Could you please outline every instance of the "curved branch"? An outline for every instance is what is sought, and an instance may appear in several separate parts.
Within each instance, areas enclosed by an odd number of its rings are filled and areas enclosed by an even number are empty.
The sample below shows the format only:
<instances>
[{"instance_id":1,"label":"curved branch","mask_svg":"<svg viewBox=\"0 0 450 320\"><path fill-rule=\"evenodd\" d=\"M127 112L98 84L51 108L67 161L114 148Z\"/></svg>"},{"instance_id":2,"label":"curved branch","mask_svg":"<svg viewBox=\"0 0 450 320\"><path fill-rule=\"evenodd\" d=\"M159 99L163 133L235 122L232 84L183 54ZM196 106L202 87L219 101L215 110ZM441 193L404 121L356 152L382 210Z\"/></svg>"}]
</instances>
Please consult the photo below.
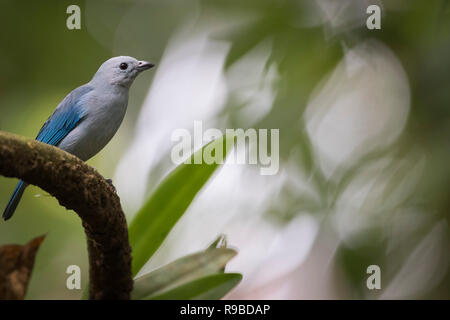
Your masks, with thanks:
<instances>
[{"instance_id":1,"label":"curved branch","mask_svg":"<svg viewBox=\"0 0 450 320\"><path fill-rule=\"evenodd\" d=\"M47 192L56 197L61 205L76 212L81 219L87 237L90 271L90 299L129 299L133 284L131 273L131 250L129 244L126 220L120 204L120 200L115 191L97 171L76 157L55 147L8 133L0 131L0 175L22 179L28 183L38 186Z\"/></svg>"}]
</instances>

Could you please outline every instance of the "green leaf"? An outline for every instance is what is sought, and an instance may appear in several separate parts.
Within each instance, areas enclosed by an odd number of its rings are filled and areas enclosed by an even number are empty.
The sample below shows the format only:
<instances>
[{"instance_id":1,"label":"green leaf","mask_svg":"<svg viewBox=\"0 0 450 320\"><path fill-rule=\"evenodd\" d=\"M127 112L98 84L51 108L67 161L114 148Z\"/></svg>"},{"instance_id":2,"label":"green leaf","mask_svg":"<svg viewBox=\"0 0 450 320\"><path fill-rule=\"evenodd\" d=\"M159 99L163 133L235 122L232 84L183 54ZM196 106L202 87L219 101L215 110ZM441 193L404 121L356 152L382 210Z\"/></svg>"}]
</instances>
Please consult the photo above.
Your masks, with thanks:
<instances>
[{"instance_id":1,"label":"green leaf","mask_svg":"<svg viewBox=\"0 0 450 320\"><path fill-rule=\"evenodd\" d=\"M222 248L226 248L227 246L227 244L226 235L222 234L207 248L209 249Z\"/></svg>"},{"instance_id":2,"label":"green leaf","mask_svg":"<svg viewBox=\"0 0 450 320\"><path fill-rule=\"evenodd\" d=\"M167 291L201 277L222 272L229 260L237 254L236 251L228 248L209 248L204 251L186 256L142 276L135 279L134 288L132 294L132 299L140 299Z\"/></svg>"},{"instance_id":3,"label":"green leaf","mask_svg":"<svg viewBox=\"0 0 450 320\"><path fill-rule=\"evenodd\" d=\"M241 281L243 275L236 273L220 273L218 274L211 275L197 279L158 295L148 297L148 299L155 300L208 300L215 300L223 297Z\"/></svg>"},{"instance_id":4,"label":"green leaf","mask_svg":"<svg viewBox=\"0 0 450 320\"><path fill-rule=\"evenodd\" d=\"M206 145L191 156L191 164L181 164L164 179L138 213L131 223L129 229L130 244L133 252L132 272L134 276L154 253L159 247L170 231L189 206L197 194L220 165L216 163L208 164L203 159L202 164L194 164L194 159L199 159L206 152L213 150L216 152L221 151L224 159L234 143L234 139L229 139L223 136Z\"/></svg>"}]
</instances>

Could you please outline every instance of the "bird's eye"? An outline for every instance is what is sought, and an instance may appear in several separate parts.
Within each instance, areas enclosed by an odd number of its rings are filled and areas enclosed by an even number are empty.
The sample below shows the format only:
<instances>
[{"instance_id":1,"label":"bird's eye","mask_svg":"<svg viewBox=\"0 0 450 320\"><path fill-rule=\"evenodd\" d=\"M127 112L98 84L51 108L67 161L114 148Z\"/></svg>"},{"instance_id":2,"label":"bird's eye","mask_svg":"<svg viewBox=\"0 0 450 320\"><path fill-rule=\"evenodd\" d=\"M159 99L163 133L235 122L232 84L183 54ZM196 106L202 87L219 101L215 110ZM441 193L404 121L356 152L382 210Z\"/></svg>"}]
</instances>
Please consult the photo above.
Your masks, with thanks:
<instances>
[{"instance_id":1,"label":"bird's eye","mask_svg":"<svg viewBox=\"0 0 450 320\"><path fill-rule=\"evenodd\" d=\"M121 70L126 70L128 66L126 63L121 63L119 67L120 67Z\"/></svg>"}]
</instances>

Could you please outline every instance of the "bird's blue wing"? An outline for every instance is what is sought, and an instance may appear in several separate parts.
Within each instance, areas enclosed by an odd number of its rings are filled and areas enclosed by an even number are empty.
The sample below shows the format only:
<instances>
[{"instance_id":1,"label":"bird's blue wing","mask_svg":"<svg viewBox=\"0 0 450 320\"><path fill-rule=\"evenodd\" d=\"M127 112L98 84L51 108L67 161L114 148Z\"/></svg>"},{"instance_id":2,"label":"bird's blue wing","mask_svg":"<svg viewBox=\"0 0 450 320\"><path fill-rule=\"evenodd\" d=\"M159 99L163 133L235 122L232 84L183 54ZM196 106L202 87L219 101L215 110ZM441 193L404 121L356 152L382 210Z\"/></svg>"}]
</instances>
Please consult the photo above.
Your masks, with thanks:
<instances>
[{"instance_id":1,"label":"bird's blue wing","mask_svg":"<svg viewBox=\"0 0 450 320\"><path fill-rule=\"evenodd\" d=\"M94 89L86 84L74 90L68 95L63 100L45 123L37 135L36 140L52 145L57 146L61 141L65 137L83 120L84 115L82 106L83 96L87 93ZM28 184L21 180L17 186L3 213L3 218L6 220L12 216L21 198L24 191Z\"/></svg>"},{"instance_id":2,"label":"bird's blue wing","mask_svg":"<svg viewBox=\"0 0 450 320\"><path fill-rule=\"evenodd\" d=\"M36 140L43 142L47 144L57 146L83 119L84 115L81 107L81 99L84 95L92 90L92 87L85 85L74 90L68 95L64 99L45 123L37 135Z\"/></svg>"}]
</instances>

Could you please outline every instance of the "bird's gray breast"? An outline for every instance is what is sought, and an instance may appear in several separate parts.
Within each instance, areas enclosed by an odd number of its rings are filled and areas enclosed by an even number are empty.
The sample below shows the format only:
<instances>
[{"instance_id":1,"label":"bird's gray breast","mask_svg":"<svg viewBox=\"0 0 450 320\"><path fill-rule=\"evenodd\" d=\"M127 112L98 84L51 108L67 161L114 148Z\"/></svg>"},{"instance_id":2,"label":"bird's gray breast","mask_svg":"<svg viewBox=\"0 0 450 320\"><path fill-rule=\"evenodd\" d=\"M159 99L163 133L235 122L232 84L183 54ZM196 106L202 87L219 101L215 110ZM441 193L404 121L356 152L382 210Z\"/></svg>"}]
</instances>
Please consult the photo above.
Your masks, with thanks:
<instances>
[{"instance_id":1,"label":"bird's gray breast","mask_svg":"<svg viewBox=\"0 0 450 320\"><path fill-rule=\"evenodd\" d=\"M85 115L79 125L70 132L61 142L58 146L62 149L75 155L85 161L96 155L99 151L105 147L117 131L125 115L128 99L128 91L124 92L112 92L100 94L94 90L86 96L83 102L83 106Z\"/></svg>"}]
</instances>

